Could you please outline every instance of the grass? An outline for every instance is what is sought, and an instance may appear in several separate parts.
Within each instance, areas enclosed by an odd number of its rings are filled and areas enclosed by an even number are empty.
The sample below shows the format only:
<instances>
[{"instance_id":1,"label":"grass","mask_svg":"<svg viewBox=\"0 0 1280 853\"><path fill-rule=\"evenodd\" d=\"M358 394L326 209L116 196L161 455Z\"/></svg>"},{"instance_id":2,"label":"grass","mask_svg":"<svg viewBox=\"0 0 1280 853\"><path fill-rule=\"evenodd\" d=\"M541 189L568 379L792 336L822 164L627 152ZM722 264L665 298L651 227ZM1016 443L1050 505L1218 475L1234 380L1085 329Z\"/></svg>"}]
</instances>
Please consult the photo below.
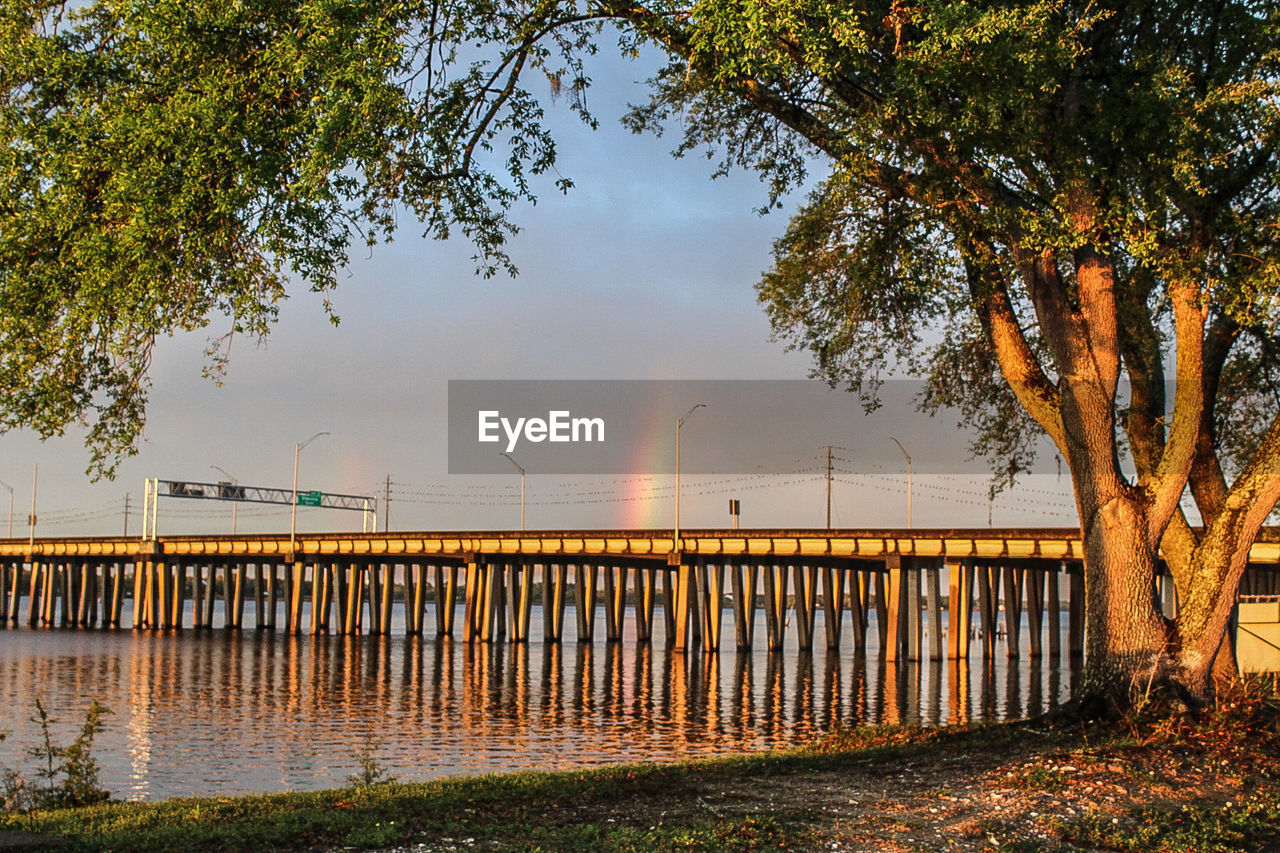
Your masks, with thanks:
<instances>
[{"instance_id":1,"label":"grass","mask_svg":"<svg viewBox=\"0 0 1280 853\"><path fill-rule=\"evenodd\" d=\"M836 730L818 742L795 750L664 765L629 765L579 772L507 774L416 783L391 782L324 791L257 796L175 799L157 803L115 803L0 817L0 827L62 836L73 851L294 850L325 848L368 849L423 842L432 850L557 851L745 851L770 849L1029 850L1204 851L1257 851L1280 838L1280 697L1255 693L1227 703L1198 719L1152 712L1116 727L1083 729L1037 721L932 729L887 726Z\"/></svg>"},{"instance_id":2,"label":"grass","mask_svg":"<svg viewBox=\"0 0 1280 853\"><path fill-rule=\"evenodd\" d=\"M110 803L86 808L16 815L0 819L0 826L62 836L80 850L143 851L168 850L248 850L326 845L371 848L400 844L421 838L483 841L487 849L746 850L786 843L789 836L785 823L772 816L747 814L726 820L709 813L671 823L637 826L606 818L596 821L582 819L603 803L688 792L688 782L709 773L730 772L727 767L706 766L626 767L579 773L522 773L412 784L391 783L315 792L224 798L175 799L153 804ZM773 762L754 762L758 771Z\"/></svg>"},{"instance_id":3,"label":"grass","mask_svg":"<svg viewBox=\"0 0 1280 853\"><path fill-rule=\"evenodd\" d=\"M978 746L1013 742L1005 726L980 729L929 730L883 727L839 731L818 744L799 750L662 765L630 765L576 772L503 774L419 783L387 783L321 791L238 797L178 798L156 803L108 803L90 807L0 817L0 827L64 836L79 851L231 850L320 846L375 848L425 839L471 839L491 850L752 850L796 846L810 837L810 816L803 802L770 813L725 811L710 803L707 792L731 783L769 784L770 779L863 766L891 766L917 751L952 742Z\"/></svg>"}]
</instances>

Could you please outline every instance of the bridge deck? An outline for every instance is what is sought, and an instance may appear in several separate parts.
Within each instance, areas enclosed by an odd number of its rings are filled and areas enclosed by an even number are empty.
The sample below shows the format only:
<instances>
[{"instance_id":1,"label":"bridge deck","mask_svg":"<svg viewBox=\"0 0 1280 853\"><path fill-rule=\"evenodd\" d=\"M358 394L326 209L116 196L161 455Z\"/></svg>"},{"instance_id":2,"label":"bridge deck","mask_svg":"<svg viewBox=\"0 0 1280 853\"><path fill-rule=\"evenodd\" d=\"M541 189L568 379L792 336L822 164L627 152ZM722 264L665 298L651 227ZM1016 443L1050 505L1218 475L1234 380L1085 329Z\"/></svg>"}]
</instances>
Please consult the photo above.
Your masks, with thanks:
<instances>
[{"instance_id":1,"label":"bridge deck","mask_svg":"<svg viewBox=\"0 0 1280 853\"><path fill-rule=\"evenodd\" d=\"M870 626L878 631L878 649L889 658L968 657L971 644L991 658L999 637L1009 657L1018 657L1026 625L1031 656L1057 656L1065 652L1079 655L1084 639L1082 548L1076 528L978 529L890 530L685 530L676 547L668 530L482 531L302 534L291 551L288 535L121 537L0 540L0 624L25 623L33 627L121 626L123 603L130 599L133 629L212 628L219 613L223 628L245 628L245 600L253 601L254 627L296 633L389 633L398 609L407 633L424 633L427 612L434 609L437 635L453 636L455 603L463 605L462 638L470 642L528 641L533 603L540 601L545 641L557 642L565 635L565 608L573 607L579 642L595 639L597 611L603 611L606 640L620 641L627 619L637 640L647 643L661 626L676 648L720 649L724 610L731 609L736 646L752 648L757 617L763 608L767 648L781 648L790 625L802 650L814 647L820 611L828 649L838 649L846 623L855 649L865 650ZM1255 545L1241 594L1280 594L1280 533L1269 528ZM1167 614L1178 606L1168 578L1158 579Z\"/></svg>"},{"instance_id":2,"label":"bridge deck","mask_svg":"<svg viewBox=\"0 0 1280 853\"><path fill-rule=\"evenodd\" d=\"M689 555L720 556L838 557L880 559L889 556L938 557L948 559L1020 559L1081 560L1083 553L1078 528L942 528L936 529L836 530L814 529L769 530L694 529L682 531L681 551ZM670 530L554 530L550 531L433 531L362 534L358 533L298 534L294 551L300 559L312 556L391 556L404 557L463 556L476 553L532 556L587 555L665 558L675 551ZM122 537L85 537L0 540L0 558L43 556L94 556L133 557L157 554L186 555L289 556L291 540L287 534L245 535L161 536L153 541ZM1280 529L1267 529L1251 549L1251 563L1280 563Z\"/></svg>"}]
</instances>

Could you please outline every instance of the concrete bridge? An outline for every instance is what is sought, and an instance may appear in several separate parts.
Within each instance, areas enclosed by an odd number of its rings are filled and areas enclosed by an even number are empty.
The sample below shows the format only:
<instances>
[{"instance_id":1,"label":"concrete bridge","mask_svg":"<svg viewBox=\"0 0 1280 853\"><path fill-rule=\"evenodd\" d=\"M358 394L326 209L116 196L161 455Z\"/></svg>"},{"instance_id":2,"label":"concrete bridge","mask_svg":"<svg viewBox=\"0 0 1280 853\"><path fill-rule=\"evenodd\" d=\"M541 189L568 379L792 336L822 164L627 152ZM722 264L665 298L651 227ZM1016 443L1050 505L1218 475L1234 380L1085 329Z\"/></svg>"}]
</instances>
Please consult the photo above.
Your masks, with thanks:
<instances>
[{"instance_id":1,"label":"concrete bridge","mask_svg":"<svg viewBox=\"0 0 1280 853\"><path fill-rule=\"evenodd\" d=\"M409 634L460 635L467 642L529 641L534 603L541 608L544 642L565 640L567 607L574 607L577 642L597 640L597 614L603 610L605 641L620 641L629 617L636 641L650 643L659 624L675 649L720 650L728 611L737 648L780 648L793 627L799 647L838 649L846 636L856 651L866 651L869 628L876 626L879 650L887 659L966 658L976 649L989 658L997 653L997 636L1009 657L1079 655L1084 637L1082 546L1075 528L1009 529L893 529L889 530L682 530L678 544L669 530L623 530L431 532L274 535L0 540L0 624L36 627L245 628L246 601L253 601L254 629L305 633L389 633L398 610ZM1254 546L1241 595L1280 595L1280 531L1268 529ZM1160 580L1166 613L1172 614L1177 604L1167 577ZM759 610L764 609L765 638L754 636ZM429 602L455 604L434 608L434 626L426 626ZM133 601L128 625L120 625L125 598ZM815 637L819 610L823 613L823 638ZM462 625L454 625L457 602L462 604ZM1029 630L1027 649L1020 647L1024 623Z\"/></svg>"}]
</instances>

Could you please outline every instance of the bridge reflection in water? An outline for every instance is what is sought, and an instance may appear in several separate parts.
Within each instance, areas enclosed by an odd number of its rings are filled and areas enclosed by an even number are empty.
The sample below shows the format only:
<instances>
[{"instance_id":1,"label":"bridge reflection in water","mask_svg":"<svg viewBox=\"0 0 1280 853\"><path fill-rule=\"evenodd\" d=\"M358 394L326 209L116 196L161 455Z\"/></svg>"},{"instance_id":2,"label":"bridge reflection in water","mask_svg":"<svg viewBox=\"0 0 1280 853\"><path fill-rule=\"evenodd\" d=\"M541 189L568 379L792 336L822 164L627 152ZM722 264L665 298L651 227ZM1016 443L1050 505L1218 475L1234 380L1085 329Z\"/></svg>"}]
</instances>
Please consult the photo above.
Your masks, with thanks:
<instances>
[{"instance_id":1,"label":"bridge reflection in water","mask_svg":"<svg viewBox=\"0 0 1280 853\"><path fill-rule=\"evenodd\" d=\"M836 727L878 722L936 724L1035 714L1066 698L1075 670L1036 660L914 661L887 661L873 647L865 654L787 647L773 652L702 654L644 643L474 643L410 636L293 635L269 632L214 632L192 642L191 632L16 631L0 632L0 701L24 718L35 696L41 696L68 735L92 697L115 711L95 746L107 787L120 797L159 798L176 795L316 788L340 785L358 769L359 750L372 746L379 765L404 780L529 768L571 768L629 761L659 761L790 746L811 740ZM17 765L36 732L12 723L15 735L0 747L0 764Z\"/></svg>"}]
</instances>

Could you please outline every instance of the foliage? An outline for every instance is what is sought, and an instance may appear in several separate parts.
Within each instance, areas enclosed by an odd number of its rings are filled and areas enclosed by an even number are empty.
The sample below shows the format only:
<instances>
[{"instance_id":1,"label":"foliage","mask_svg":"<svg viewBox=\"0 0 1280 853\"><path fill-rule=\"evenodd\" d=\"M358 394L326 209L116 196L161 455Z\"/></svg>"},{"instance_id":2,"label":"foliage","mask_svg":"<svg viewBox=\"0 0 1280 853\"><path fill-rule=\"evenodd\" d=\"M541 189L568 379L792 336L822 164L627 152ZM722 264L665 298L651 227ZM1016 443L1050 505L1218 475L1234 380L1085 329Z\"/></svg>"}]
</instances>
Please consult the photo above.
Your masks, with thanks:
<instances>
[{"instance_id":1,"label":"foliage","mask_svg":"<svg viewBox=\"0 0 1280 853\"><path fill-rule=\"evenodd\" d=\"M39 762L35 774L39 782L31 786L17 769L4 768L0 783L3 787L4 811L10 812L81 807L107 801L111 795L100 786L98 765L92 754L94 737L103 729L102 716L112 713L95 700L92 701L78 735L70 745L63 747L55 744L51 728L57 721L50 717L41 699L37 697L35 701L36 711L30 722L37 723L40 733L40 744L27 748L27 755Z\"/></svg>"},{"instance_id":2,"label":"foliage","mask_svg":"<svg viewBox=\"0 0 1280 853\"><path fill-rule=\"evenodd\" d=\"M371 737L363 745L357 755L357 759L360 765L360 771L347 777L348 784L354 787L364 787L394 782L396 777L388 773L378 762L375 757L376 744Z\"/></svg>"},{"instance_id":3,"label":"foliage","mask_svg":"<svg viewBox=\"0 0 1280 853\"><path fill-rule=\"evenodd\" d=\"M0 384L7 389L0 407L0 430L20 426L52 436L76 421L90 425L91 473L110 474L121 455L132 453L144 421L151 353L157 336L216 325L209 349L210 373L219 375L234 336L265 336L293 279L322 292L334 287L353 241L373 243L390 237L401 205L414 211L429 232L444 238L455 228L474 238L485 273L511 267L501 247L514 226L503 213L516 199L532 198L525 175L550 168L555 146L536 122L542 111L527 93L503 90L489 65L459 54L465 44L492 41L495 29L518 18L506 10L473 22L438 5L369 0L337 4L321 0L235 4L106 0L69 6L60 0L19 0L0 9ZM541 44L521 57L517 71L546 64ZM513 146L505 163L488 155L498 134ZM506 183L489 170L509 172Z\"/></svg>"},{"instance_id":4,"label":"foliage","mask_svg":"<svg viewBox=\"0 0 1280 853\"><path fill-rule=\"evenodd\" d=\"M655 44L672 58L625 121L637 132L680 125L677 154L706 150L718 169L752 168L768 183L771 203L803 181L818 156L832 171L793 220L758 291L779 336L815 354L819 375L857 388L870 403L886 370L929 376L928 406L955 405L981 432L977 446L1005 482L1031 464L1036 429L1003 381L978 306L994 287L1005 288L1036 352L1046 357L1030 295L1011 285L1037 251L1067 259L1089 239L1071 213L1084 186L1094 204L1092 232L1117 264L1128 308L1150 316L1125 331L1158 348L1171 344L1167 283L1192 278L1204 284L1218 314L1251 331L1226 368L1218 429L1239 471L1276 407L1276 395L1252 380L1259 354L1270 353L1275 293L1275 25L1264 5L1167 2L1131 10L1057 0L1016 3L826 4L704 0L686 9L671 4L414 2L197 4L103 0L70 10L56 0L27 0L6 7L0 129L5 145L0 217L0 380L15 393L0 407L1 422L54 434L78 419L92 422L93 470L109 473L118 454L130 452L144 416L151 345L158 334L221 324L211 344L211 369L220 370L232 335L265 336L293 277L321 291L334 287L352 241L389 239L404 206L436 237L460 231L476 243L481 271L515 270L503 250L512 202L532 198L529 177L553 168L556 150L529 78L543 79L589 122L587 65L605 20L619 25L624 53Z\"/></svg>"}]
</instances>

